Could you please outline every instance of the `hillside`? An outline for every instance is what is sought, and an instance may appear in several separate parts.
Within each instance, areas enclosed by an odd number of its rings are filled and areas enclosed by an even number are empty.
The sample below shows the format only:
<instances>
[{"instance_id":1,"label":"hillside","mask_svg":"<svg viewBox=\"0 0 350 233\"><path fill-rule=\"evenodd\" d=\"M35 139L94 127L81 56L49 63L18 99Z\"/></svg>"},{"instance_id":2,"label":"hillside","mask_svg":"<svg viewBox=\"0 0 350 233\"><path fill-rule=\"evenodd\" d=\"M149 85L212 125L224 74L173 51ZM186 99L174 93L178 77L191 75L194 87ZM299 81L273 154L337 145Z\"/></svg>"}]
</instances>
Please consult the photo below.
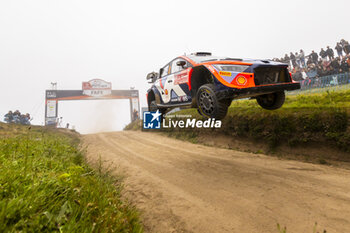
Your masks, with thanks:
<instances>
[{"instance_id":1,"label":"hillside","mask_svg":"<svg viewBox=\"0 0 350 233\"><path fill-rule=\"evenodd\" d=\"M263 153L276 154L279 156L285 156L289 154L293 157L300 154L304 160L315 160L321 163L327 163L327 159L343 161L350 161L350 129L349 125L350 117L350 90L343 90L341 91L328 91L321 93L290 95L287 96L286 102L282 108L275 111L270 111L262 109L254 100L241 100L233 101L230 107L227 115L222 122L222 128L218 129L195 129L185 130L177 128L162 129L161 131L172 137L188 140L193 142L258 153ZM198 114L196 109L185 109L174 114L179 115L192 115L193 118L203 118ZM126 129L136 129L141 127L135 123L126 127Z\"/></svg>"}]
</instances>

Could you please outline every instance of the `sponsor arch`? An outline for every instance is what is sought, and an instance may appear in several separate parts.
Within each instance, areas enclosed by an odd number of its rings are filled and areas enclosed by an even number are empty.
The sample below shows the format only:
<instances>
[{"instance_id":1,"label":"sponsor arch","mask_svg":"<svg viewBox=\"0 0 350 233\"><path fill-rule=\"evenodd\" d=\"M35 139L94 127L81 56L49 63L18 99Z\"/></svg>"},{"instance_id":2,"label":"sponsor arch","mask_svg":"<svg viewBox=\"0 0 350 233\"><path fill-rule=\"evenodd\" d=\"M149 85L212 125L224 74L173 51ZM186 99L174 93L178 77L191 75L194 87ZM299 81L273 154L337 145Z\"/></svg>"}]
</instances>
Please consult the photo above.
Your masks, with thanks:
<instances>
[{"instance_id":1,"label":"sponsor arch","mask_svg":"<svg viewBox=\"0 0 350 233\"><path fill-rule=\"evenodd\" d=\"M93 79L89 81L82 83L82 90L58 90L54 89L45 91L45 125L49 125L56 126L58 114L58 103L61 101L84 100L95 100L118 99L129 99L130 105L130 117L131 121L139 119L139 113L140 109L139 104L139 91L134 89L126 90L112 90L112 82L107 82L101 79Z\"/></svg>"}]
</instances>

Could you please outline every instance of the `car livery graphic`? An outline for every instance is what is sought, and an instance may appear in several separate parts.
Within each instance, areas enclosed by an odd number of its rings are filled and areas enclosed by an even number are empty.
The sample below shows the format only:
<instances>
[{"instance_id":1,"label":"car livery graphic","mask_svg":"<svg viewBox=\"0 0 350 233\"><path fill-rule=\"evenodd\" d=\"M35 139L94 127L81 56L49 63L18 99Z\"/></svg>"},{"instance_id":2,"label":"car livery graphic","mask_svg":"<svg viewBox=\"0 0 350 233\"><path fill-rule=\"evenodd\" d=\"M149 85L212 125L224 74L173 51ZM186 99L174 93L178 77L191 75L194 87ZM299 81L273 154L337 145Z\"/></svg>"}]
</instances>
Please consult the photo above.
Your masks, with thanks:
<instances>
[{"instance_id":1,"label":"car livery graphic","mask_svg":"<svg viewBox=\"0 0 350 233\"><path fill-rule=\"evenodd\" d=\"M285 91L300 89L300 84L294 81L289 73L287 64L266 60L237 59L226 57L218 57L206 52L199 52L189 55L181 56L176 58L160 69L159 73L154 72L147 74L147 80L152 84L151 88L147 91L147 99L149 110L154 112L158 110L163 114L169 110L176 107L192 107L197 108L199 113L207 118L224 119L232 100L242 98L249 98L256 99L259 105L265 109L272 110L280 108L283 104L285 100Z\"/></svg>"}]
</instances>

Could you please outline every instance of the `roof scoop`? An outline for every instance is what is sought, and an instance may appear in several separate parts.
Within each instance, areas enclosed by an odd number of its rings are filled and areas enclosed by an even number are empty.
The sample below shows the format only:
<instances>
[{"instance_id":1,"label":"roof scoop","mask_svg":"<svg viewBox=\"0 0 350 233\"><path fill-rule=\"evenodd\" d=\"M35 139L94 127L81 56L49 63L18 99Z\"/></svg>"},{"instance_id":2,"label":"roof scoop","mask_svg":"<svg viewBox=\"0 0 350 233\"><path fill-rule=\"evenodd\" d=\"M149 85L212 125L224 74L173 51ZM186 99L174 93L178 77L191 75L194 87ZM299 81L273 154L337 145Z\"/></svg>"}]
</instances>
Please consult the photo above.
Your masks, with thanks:
<instances>
[{"instance_id":1,"label":"roof scoop","mask_svg":"<svg viewBox=\"0 0 350 233\"><path fill-rule=\"evenodd\" d=\"M210 56L213 54L210 52L194 52L196 53L192 53L192 55L199 56Z\"/></svg>"}]
</instances>

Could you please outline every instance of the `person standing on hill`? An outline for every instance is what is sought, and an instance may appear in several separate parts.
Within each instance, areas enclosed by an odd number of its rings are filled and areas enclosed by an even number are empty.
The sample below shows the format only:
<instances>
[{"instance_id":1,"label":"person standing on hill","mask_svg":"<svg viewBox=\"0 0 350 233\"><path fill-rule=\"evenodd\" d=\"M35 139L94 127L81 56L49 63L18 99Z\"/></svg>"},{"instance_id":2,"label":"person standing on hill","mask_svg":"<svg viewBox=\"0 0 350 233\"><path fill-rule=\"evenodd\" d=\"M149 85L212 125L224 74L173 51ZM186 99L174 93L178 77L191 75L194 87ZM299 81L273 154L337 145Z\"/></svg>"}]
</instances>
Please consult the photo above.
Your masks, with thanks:
<instances>
[{"instance_id":1,"label":"person standing on hill","mask_svg":"<svg viewBox=\"0 0 350 233\"><path fill-rule=\"evenodd\" d=\"M295 58L297 66L300 68L301 68L301 58L300 53L299 55L297 51L295 54Z\"/></svg>"},{"instance_id":2,"label":"person standing on hill","mask_svg":"<svg viewBox=\"0 0 350 233\"><path fill-rule=\"evenodd\" d=\"M348 72L349 70L349 65L348 65L346 57L343 57L343 58L340 65L340 73Z\"/></svg>"},{"instance_id":3,"label":"person standing on hill","mask_svg":"<svg viewBox=\"0 0 350 233\"><path fill-rule=\"evenodd\" d=\"M338 59L340 58L333 58L331 61L330 65L333 69L335 73L339 73L340 68L340 64Z\"/></svg>"},{"instance_id":4,"label":"person standing on hill","mask_svg":"<svg viewBox=\"0 0 350 233\"><path fill-rule=\"evenodd\" d=\"M348 65L349 69L345 72L349 72L350 70L350 55L348 55L346 59L346 61Z\"/></svg>"},{"instance_id":5,"label":"person standing on hill","mask_svg":"<svg viewBox=\"0 0 350 233\"><path fill-rule=\"evenodd\" d=\"M12 123L13 121L13 115L12 111L10 111L3 117L5 117L5 121L8 123Z\"/></svg>"},{"instance_id":6,"label":"person standing on hill","mask_svg":"<svg viewBox=\"0 0 350 233\"><path fill-rule=\"evenodd\" d=\"M327 53L326 52L322 47L321 50L319 54L322 59L323 60L327 60Z\"/></svg>"},{"instance_id":7,"label":"person standing on hill","mask_svg":"<svg viewBox=\"0 0 350 233\"><path fill-rule=\"evenodd\" d=\"M345 41L343 47L343 49L346 55L349 55L350 51L350 47L349 42Z\"/></svg>"},{"instance_id":8,"label":"person standing on hill","mask_svg":"<svg viewBox=\"0 0 350 233\"><path fill-rule=\"evenodd\" d=\"M297 67L296 66L296 59L295 55L291 52L290 53L290 59L292 63L293 68Z\"/></svg>"},{"instance_id":9,"label":"person standing on hill","mask_svg":"<svg viewBox=\"0 0 350 233\"><path fill-rule=\"evenodd\" d=\"M327 46L327 48L326 53L330 61L332 61L334 58L334 52L332 48L329 47L331 46Z\"/></svg>"},{"instance_id":10,"label":"person standing on hill","mask_svg":"<svg viewBox=\"0 0 350 233\"><path fill-rule=\"evenodd\" d=\"M17 110L13 113L13 117L14 123L20 123L21 114L19 110Z\"/></svg>"},{"instance_id":11,"label":"person standing on hill","mask_svg":"<svg viewBox=\"0 0 350 233\"><path fill-rule=\"evenodd\" d=\"M305 54L303 50L301 48L300 51L300 62L302 67L305 68Z\"/></svg>"},{"instance_id":12,"label":"person standing on hill","mask_svg":"<svg viewBox=\"0 0 350 233\"><path fill-rule=\"evenodd\" d=\"M317 64L318 60L318 55L313 49L312 52L309 56L310 56L313 63L316 64Z\"/></svg>"},{"instance_id":13,"label":"person standing on hill","mask_svg":"<svg viewBox=\"0 0 350 233\"><path fill-rule=\"evenodd\" d=\"M343 49L342 45L338 42L335 48L335 50L336 50L339 57L342 58L343 56Z\"/></svg>"}]
</instances>

